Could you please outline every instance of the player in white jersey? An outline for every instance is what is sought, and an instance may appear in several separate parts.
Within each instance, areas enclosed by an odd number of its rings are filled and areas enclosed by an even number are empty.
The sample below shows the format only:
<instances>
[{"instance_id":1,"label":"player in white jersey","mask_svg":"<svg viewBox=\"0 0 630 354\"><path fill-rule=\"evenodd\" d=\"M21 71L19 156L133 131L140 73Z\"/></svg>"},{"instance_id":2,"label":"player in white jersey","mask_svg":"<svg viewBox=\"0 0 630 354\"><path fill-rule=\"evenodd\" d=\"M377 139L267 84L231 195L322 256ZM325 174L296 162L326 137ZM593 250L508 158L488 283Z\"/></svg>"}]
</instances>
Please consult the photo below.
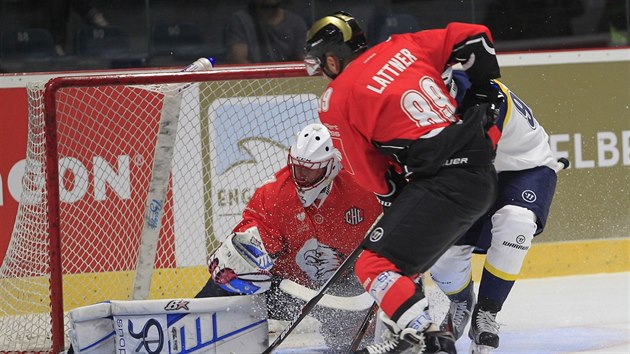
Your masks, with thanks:
<instances>
[{"instance_id":1,"label":"player in white jersey","mask_svg":"<svg viewBox=\"0 0 630 354\"><path fill-rule=\"evenodd\" d=\"M497 314L502 308L521 269L522 264L534 237L543 231L554 193L557 179L555 169L558 164L548 144L548 135L533 116L531 109L502 83L495 81L506 98L502 106L494 134L500 134L495 162L499 183L499 194L496 202L489 212L483 217L453 246L434 264L430 271L432 278L451 301L449 314L442 324L447 327L449 316L452 320L453 332L456 338L460 338L468 320L472 317L469 336L472 340L471 353L485 353L499 346L499 325L496 321ZM465 72L448 69L443 76L453 96L460 103L470 84ZM487 253L479 289L479 295L475 297L471 275L471 263L472 253Z\"/></svg>"}]
</instances>

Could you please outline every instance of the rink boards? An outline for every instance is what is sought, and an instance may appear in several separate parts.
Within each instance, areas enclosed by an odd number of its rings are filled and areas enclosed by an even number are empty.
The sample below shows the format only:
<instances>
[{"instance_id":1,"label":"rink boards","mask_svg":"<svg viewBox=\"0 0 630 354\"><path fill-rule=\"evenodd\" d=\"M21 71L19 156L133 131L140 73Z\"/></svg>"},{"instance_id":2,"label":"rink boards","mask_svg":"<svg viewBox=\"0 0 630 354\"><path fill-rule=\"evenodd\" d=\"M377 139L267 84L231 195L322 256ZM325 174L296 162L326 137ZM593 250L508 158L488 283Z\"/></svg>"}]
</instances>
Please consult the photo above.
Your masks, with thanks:
<instances>
[{"instance_id":1,"label":"rink boards","mask_svg":"<svg viewBox=\"0 0 630 354\"><path fill-rule=\"evenodd\" d=\"M615 239L543 243L535 243L526 258L519 278L523 279L571 275L624 272L630 271L630 262L628 258L628 252L630 248L630 239ZM165 298L194 297L205 283L198 280L208 278L206 265L173 269L159 269L154 272L153 277L150 298ZM70 294L87 278L97 282L100 288L105 288L117 291L111 299L127 299L133 283L133 272L111 272L107 273L76 274L64 275L64 293ZM66 296L70 299L76 299L81 298L82 303L74 302L65 302L64 307L66 311L76 307L89 305L100 301L83 293L82 297L74 296ZM476 255L473 258L473 279L478 280L481 273L486 256ZM36 301L44 303L49 300L40 294L30 293L23 293L18 297L23 301ZM173 279L173 272L183 281L175 286L163 280L168 278ZM0 282L20 282L25 280L18 278L11 279L0 279ZM48 280L41 277L40 281L44 286ZM6 286L5 289L20 289L14 286Z\"/></svg>"}]
</instances>

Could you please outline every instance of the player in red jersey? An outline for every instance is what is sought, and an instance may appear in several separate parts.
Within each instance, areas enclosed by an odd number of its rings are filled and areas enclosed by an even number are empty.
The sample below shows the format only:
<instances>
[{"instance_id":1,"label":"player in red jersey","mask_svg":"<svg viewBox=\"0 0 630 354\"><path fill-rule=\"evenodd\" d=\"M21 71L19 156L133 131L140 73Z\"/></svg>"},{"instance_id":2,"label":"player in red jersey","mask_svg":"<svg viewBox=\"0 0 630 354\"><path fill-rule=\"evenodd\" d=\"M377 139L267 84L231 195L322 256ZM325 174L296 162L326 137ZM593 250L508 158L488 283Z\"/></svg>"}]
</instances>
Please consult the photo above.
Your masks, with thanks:
<instances>
[{"instance_id":1,"label":"player in red jersey","mask_svg":"<svg viewBox=\"0 0 630 354\"><path fill-rule=\"evenodd\" d=\"M493 167L494 149L488 131L493 126L501 96L490 80L501 76L490 33L485 26L460 23L449 24L446 28L392 36L388 40L368 49L365 37L357 21L347 13L339 12L315 21L307 34L305 63L311 75L320 69L331 81L320 100L319 119L330 130L335 145L342 153L344 166L363 187L375 193L385 208L385 214L363 244L364 250L356 261L355 272L364 287L374 298L386 316L383 320L392 332L392 340L363 349L359 353L456 352L451 332L439 330L428 315L428 303L422 287L414 282L415 275L426 271L475 221L487 211L496 197L496 173ZM442 71L455 64L462 64L473 85L460 107L450 95L441 77Z\"/></svg>"},{"instance_id":2,"label":"player in red jersey","mask_svg":"<svg viewBox=\"0 0 630 354\"><path fill-rule=\"evenodd\" d=\"M273 177L257 189L242 214L242 221L235 227L234 231L211 257L209 263L211 278L196 297L223 296L234 294L255 294L265 292L270 317L276 319L290 319L303 305L278 289L277 285L281 279L289 279L313 289L318 289L337 269L343 261L362 241L372 223L381 212L381 208L373 194L360 187L348 172L341 168L339 153L333 146L330 134L322 124L311 124L303 129L290 149L287 166L278 171ZM322 333L332 353L339 352L347 343L352 331L365 315L365 312L350 312L318 307L314 312L314 317L322 319ZM331 289L333 295L351 296L363 293L363 289L349 271L348 276L335 288Z\"/></svg>"}]
</instances>

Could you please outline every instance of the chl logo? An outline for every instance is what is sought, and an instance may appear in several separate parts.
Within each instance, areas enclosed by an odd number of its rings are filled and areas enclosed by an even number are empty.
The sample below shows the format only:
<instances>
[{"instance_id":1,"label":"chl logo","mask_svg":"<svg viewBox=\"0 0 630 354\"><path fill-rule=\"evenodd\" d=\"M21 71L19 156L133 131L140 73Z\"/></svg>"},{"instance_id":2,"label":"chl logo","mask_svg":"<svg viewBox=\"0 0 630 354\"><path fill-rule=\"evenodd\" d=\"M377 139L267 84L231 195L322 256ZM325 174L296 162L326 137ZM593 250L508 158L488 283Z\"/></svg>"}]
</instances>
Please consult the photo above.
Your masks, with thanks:
<instances>
[{"instance_id":1,"label":"chl logo","mask_svg":"<svg viewBox=\"0 0 630 354\"><path fill-rule=\"evenodd\" d=\"M352 207L346 211L344 216L346 223L350 224L351 225L357 225L363 221L364 219L363 215L363 211L359 208L355 207Z\"/></svg>"},{"instance_id":2,"label":"chl logo","mask_svg":"<svg viewBox=\"0 0 630 354\"><path fill-rule=\"evenodd\" d=\"M380 241L384 233L384 230L380 227L379 227L375 229L370 233L369 240L372 242L376 242Z\"/></svg>"}]
</instances>

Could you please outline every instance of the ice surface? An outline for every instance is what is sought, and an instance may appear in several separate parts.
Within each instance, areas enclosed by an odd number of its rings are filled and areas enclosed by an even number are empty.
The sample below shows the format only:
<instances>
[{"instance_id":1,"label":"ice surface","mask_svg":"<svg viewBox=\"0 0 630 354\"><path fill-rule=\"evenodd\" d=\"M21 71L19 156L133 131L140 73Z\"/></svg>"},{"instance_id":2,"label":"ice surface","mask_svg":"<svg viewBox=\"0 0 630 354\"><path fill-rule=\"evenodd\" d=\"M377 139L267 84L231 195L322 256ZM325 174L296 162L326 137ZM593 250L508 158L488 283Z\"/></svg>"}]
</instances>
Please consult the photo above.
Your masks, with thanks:
<instances>
[{"instance_id":1,"label":"ice surface","mask_svg":"<svg viewBox=\"0 0 630 354\"><path fill-rule=\"evenodd\" d=\"M513 354L588 353L608 354L617 353L630 354L630 272L532 279L517 281L502 311L496 319L502 324L500 335L501 339L500 347L493 354L509 353ZM297 353L322 353L325 347L322 337L315 331L317 324L311 321L294 334L290 335L276 353L280 354ZM427 291L432 302L432 312L435 320L440 321L447 308L446 298L433 287L429 287ZM458 353L467 353L470 341L465 335L457 343Z\"/></svg>"}]
</instances>

